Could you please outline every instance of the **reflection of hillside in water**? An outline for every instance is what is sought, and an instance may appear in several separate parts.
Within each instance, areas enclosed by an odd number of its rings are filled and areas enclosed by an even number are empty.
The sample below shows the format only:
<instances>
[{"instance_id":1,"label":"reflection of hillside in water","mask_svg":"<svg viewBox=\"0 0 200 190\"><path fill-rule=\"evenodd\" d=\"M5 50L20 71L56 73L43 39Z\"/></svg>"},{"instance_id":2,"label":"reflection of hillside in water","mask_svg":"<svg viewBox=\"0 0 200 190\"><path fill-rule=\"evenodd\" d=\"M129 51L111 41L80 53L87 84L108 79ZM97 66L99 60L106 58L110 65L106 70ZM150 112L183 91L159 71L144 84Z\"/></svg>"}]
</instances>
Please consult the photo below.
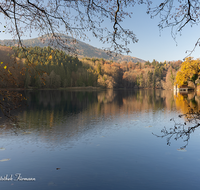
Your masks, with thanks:
<instances>
[{"instance_id":1,"label":"reflection of hillside in water","mask_svg":"<svg viewBox=\"0 0 200 190\"><path fill-rule=\"evenodd\" d=\"M113 114L118 113L122 110L139 111L151 109L156 109L154 110L161 109L167 106L167 109L172 109L174 100L172 92L170 92L159 90L153 91L155 90L148 90L126 91L120 90L118 91L109 90L105 91L78 91L80 92L72 91L42 91L34 92L30 91L25 94L28 100L28 105L26 111L41 112L42 110L46 112L54 112L58 111L64 115L69 114L76 114L85 111L87 112L98 113L99 110L102 113L107 112L112 115Z\"/></svg>"},{"instance_id":2,"label":"reflection of hillside in water","mask_svg":"<svg viewBox=\"0 0 200 190\"><path fill-rule=\"evenodd\" d=\"M174 95L175 102L176 106L176 109L180 111L183 115L184 114L188 113L190 108L191 108L195 111L196 111L200 110L200 94L199 92L195 93L196 92L192 92L188 94L182 94L178 93Z\"/></svg>"},{"instance_id":3,"label":"reflection of hillside in water","mask_svg":"<svg viewBox=\"0 0 200 190\"><path fill-rule=\"evenodd\" d=\"M174 106L173 92L169 92L160 90L153 91L155 90L139 90L137 91L114 91L115 95L114 94L112 102L110 97L112 97L111 93L111 91L109 96L107 94L102 93L98 94L98 99L97 108L93 107L93 112L97 114L106 115L108 116L113 115L113 116L117 114L119 117L124 115L125 114L127 115L138 112L147 112L151 110L155 112L162 109L166 109L171 110ZM101 100L105 99L106 95L109 97L109 101L106 98L106 102Z\"/></svg>"},{"instance_id":4,"label":"reflection of hillside in water","mask_svg":"<svg viewBox=\"0 0 200 190\"><path fill-rule=\"evenodd\" d=\"M159 90L153 91L155 90L148 90L144 91L138 91L136 94L136 96L130 96L126 98L123 98L123 101L124 107L128 114L134 111L136 111L145 112L149 110L158 111L162 109L166 109L169 110L173 109L174 105L174 101L172 92L170 92Z\"/></svg>"},{"instance_id":5,"label":"reflection of hillside in water","mask_svg":"<svg viewBox=\"0 0 200 190\"><path fill-rule=\"evenodd\" d=\"M156 112L160 110L172 110L174 107L173 93L160 90L144 90L130 91L120 90L116 91L110 90L105 91L78 91L80 92L72 91L39 91L37 92L29 91L25 93L28 100L28 104L29 106L24 109L23 112L18 114L21 128L25 131L31 131L35 133L46 142L55 143L67 142L67 141L71 142L84 136L91 133L99 134L106 126L102 125L102 120L113 118L118 118L135 113L152 111Z\"/></svg>"}]
</instances>

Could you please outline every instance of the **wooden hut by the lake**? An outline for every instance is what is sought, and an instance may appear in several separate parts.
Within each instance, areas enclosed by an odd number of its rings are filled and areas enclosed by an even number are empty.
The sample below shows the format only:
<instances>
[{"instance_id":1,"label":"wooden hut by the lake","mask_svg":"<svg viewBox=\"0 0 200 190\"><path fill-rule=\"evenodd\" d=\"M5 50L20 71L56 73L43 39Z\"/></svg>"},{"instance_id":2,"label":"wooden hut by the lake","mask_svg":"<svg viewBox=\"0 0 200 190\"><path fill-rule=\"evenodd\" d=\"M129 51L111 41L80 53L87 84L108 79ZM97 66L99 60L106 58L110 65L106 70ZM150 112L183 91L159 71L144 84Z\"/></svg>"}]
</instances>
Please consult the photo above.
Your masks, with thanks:
<instances>
[{"instance_id":1,"label":"wooden hut by the lake","mask_svg":"<svg viewBox=\"0 0 200 190\"><path fill-rule=\"evenodd\" d=\"M174 91L176 92L185 93L189 93L187 92L192 91L195 90L187 85L183 85L179 87L176 85L174 87Z\"/></svg>"}]
</instances>

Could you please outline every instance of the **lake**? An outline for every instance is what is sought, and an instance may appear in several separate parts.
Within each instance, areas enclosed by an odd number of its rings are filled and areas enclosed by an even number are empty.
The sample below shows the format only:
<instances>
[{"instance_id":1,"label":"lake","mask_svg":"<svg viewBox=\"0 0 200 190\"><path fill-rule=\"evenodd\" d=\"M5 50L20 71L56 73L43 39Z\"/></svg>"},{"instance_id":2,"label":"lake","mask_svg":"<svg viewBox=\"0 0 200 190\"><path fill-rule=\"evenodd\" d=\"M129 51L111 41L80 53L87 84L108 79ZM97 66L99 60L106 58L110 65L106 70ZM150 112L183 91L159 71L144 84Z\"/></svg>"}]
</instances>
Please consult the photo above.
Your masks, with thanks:
<instances>
[{"instance_id":1,"label":"lake","mask_svg":"<svg viewBox=\"0 0 200 190\"><path fill-rule=\"evenodd\" d=\"M128 90L76 91L42 90L40 91L26 91L22 93L27 99L27 106L24 105L20 110L15 112L19 121L19 126L7 121L2 120L0 127L0 183L1 189L30 190L34 189L79 190L130 190L134 189L138 190L149 189L159 190L190 189L198 189L200 185L200 131L198 127L188 131L194 124L186 125L182 125L187 120L178 116L188 111L188 105L198 110L200 96L192 94L187 95L174 95L173 91L155 90ZM173 118L177 124L169 120Z\"/></svg>"}]
</instances>

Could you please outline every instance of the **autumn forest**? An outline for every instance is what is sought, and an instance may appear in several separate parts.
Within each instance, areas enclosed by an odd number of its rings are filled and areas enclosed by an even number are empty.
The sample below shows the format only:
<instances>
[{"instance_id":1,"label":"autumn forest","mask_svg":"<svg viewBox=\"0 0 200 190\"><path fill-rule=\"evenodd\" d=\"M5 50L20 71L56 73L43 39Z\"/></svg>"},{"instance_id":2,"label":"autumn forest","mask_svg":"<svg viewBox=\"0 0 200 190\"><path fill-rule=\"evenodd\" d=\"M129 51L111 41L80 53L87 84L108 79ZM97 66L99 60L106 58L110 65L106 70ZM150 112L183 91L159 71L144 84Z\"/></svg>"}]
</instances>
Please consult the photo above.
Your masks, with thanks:
<instances>
[{"instance_id":1,"label":"autumn forest","mask_svg":"<svg viewBox=\"0 0 200 190\"><path fill-rule=\"evenodd\" d=\"M168 89L172 88L175 81L176 73L180 67L182 62L180 61L164 62L159 62L155 60L151 62L139 62L135 63L131 61L127 62L126 61L116 62L115 61L96 58L79 58L75 56L71 56L62 51L48 47L30 47L26 49L23 48L0 46L0 54L5 58L3 58L0 66L4 68L1 77L2 79L0 83L1 88L8 88L13 87L29 89L30 88L55 88L78 87L86 87L90 86L94 87L111 88L151 88Z\"/></svg>"}]
</instances>

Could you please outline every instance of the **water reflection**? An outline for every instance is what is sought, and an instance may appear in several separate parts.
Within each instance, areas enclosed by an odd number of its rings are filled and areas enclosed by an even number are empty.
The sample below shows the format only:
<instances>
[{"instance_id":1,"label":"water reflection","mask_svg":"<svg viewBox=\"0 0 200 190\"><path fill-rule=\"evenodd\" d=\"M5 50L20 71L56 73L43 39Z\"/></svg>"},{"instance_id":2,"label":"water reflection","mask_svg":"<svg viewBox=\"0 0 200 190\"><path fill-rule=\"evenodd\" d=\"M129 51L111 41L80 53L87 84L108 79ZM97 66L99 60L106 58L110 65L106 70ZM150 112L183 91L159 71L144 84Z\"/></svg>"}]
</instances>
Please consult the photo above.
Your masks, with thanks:
<instances>
[{"instance_id":1,"label":"water reflection","mask_svg":"<svg viewBox=\"0 0 200 190\"><path fill-rule=\"evenodd\" d=\"M44 90L42 91L25 91L24 95L27 99L27 106L24 106L17 114L19 122L19 126L13 126L13 124L8 123L1 126L1 133L7 134L7 132L15 134L26 134L31 133L36 134L44 140L48 142L56 142L62 144L63 141L68 142L79 139L86 134L92 131L96 132L103 130L102 127L96 127L104 120L112 120L116 118L133 117L132 121L138 121L143 122L148 121L153 118L153 122L160 122L160 113L167 115L178 111L183 114L188 113L190 107L195 111L199 110L200 94L191 93L189 94L176 94L174 95L172 91L152 90L145 90L129 91L125 90L87 91L72 91ZM167 144L170 145L170 141L173 137L176 140L185 137L185 143L182 148L186 147L190 138L190 135L198 126L185 126L184 122L178 123L176 118L172 115L174 122L169 129L163 128L160 135L156 134L158 137L167 137ZM150 124L146 124L145 128L149 128Z\"/></svg>"},{"instance_id":2,"label":"water reflection","mask_svg":"<svg viewBox=\"0 0 200 190\"><path fill-rule=\"evenodd\" d=\"M45 91L25 91L24 95L27 99L27 106L23 106L20 112L16 113L19 121L19 126L13 126L13 124L8 123L1 127L1 133L8 134L12 133L15 134L27 134L31 133L47 142L59 144L76 141L83 136L92 132L99 133L103 130L103 127L112 127L110 126L101 126L102 122L116 120L116 118L124 120L124 117L131 117L132 125L136 125L136 121L140 126L142 121L148 122L153 118L154 122L159 121L161 112L168 114L169 112L174 110L175 103L174 99L173 92L169 92L160 90L139 90L135 91L119 90L115 91L111 90L101 91L55 91L51 90L49 91L43 90ZM151 124L147 123L144 127L148 128ZM117 125L117 122L114 127L121 127L124 125Z\"/></svg>"},{"instance_id":3,"label":"water reflection","mask_svg":"<svg viewBox=\"0 0 200 190\"><path fill-rule=\"evenodd\" d=\"M73 91L40 91L36 92L28 91L24 94L28 100L28 106L17 116L20 120L25 122L26 126L34 128L43 127L51 128L60 124L64 123L73 122L71 117L76 117L78 122L92 122L91 118L104 117L111 117L117 115L119 117L125 114L127 115L138 112L147 112L150 110L156 112L163 109L167 111L173 110L175 103L174 98L172 92L163 91L159 90L149 90L127 91L119 90L121 91L106 90L108 91L81 91L77 92ZM67 120L70 118L70 121Z\"/></svg>"},{"instance_id":4,"label":"water reflection","mask_svg":"<svg viewBox=\"0 0 200 190\"><path fill-rule=\"evenodd\" d=\"M184 151L187 146L188 146L190 138L192 133L194 133L196 129L200 126L200 123L193 124L192 126L186 126L187 124L186 122L182 123L177 123L174 119L172 119L174 122L174 127L170 127L168 130L165 126L161 131L162 135L153 134L155 135L155 136L163 138L163 137L167 139L167 145L171 145L171 143L172 139L177 140L181 139L183 141L183 145L181 145L180 149L176 149L179 150L180 152L180 150Z\"/></svg>"},{"instance_id":5,"label":"water reflection","mask_svg":"<svg viewBox=\"0 0 200 190\"><path fill-rule=\"evenodd\" d=\"M38 92L29 91L23 92L28 100L28 106L23 106L20 111L15 113L18 117L19 121L19 126L8 123L4 123L0 125L0 147L2 147L0 158L1 167L0 176L2 176L20 173L25 177L32 177L36 178L36 182L28 183L19 183L15 182L1 183L3 189L32 189L78 189L82 190L105 189L161 189L168 190L178 186L179 189L196 189L199 185L199 168L195 166L199 165L199 150L198 141L194 141L192 148L187 147L187 150L174 143L170 147L166 145L166 139L155 138L152 132L157 135L165 125L167 130L174 124L169 123L170 118L175 117L180 114L183 109L181 101L191 102L187 98L177 99L171 91L151 90L145 90L129 91L119 90L117 91L110 90L106 91L36 91ZM188 173L192 181L183 179L188 178Z\"/></svg>"},{"instance_id":6,"label":"water reflection","mask_svg":"<svg viewBox=\"0 0 200 190\"><path fill-rule=\"evenodd\" d=\"M24 95L27 99L27 106L23 106L21 110L17 114L20 126L9 123L0 125L2 134L28 134L32 133L37 135L47 142L55 142L60 144L73 141L73 139L79 139L86 134L92 131L96 132L103 130L102 127L96 127L104 120L108 121L117 118L132 117L137 116L131 120L134 121L140 121L140 124L153 118L154 122L159 122L161 112L166 115L170 113L178 112L183 114L183 117L192 108L195 113L200 109L200 93L180 94L176 94L174 95L172 91L152 90L145 90L129 91L125 90L87 91L64 91L53 90L45 91L25 91ZM159 137L167 137L167 144L170 145L172 137L175 141L184 137L184 144L180 148L185 148L188 144L191 135L197 127L198 123L195 124L189 121L190 125L185 125L182 119L178 124L177 117L173 117L169 128L164 128L164 123L160 134L154 134ZM147 128L152 127L152 124L148 124L144 127ZM189 116L183 118L188 122Z\"/></svg>"},{"instance_id":7,"label":"water reflection","mask_svg":"<svg viewBox=\"0 0 200 190\"><path fill-rule=\"evenodd\" d=\"M172 127L167 127L169 128L164 127L161 131L161 135L155 134L154 135L158 137L164 138L165 137L167 141L167 145L171 145L171 143L172 139L176 140L176 141L181 139L183 141L183 145L181 145L180 149L176 150L183 151L187 151L184 149L188 146L191 135L199 128L200 124L199 122L200 118L200 93L191 92L191 93L182 93L175 94L174 98L175 100L176 109L180 111L179 118L183 118L185 120L179 122L177 118L174 117L169 120L173 121L174 126Z\"/></svg>"}]
</instances>

